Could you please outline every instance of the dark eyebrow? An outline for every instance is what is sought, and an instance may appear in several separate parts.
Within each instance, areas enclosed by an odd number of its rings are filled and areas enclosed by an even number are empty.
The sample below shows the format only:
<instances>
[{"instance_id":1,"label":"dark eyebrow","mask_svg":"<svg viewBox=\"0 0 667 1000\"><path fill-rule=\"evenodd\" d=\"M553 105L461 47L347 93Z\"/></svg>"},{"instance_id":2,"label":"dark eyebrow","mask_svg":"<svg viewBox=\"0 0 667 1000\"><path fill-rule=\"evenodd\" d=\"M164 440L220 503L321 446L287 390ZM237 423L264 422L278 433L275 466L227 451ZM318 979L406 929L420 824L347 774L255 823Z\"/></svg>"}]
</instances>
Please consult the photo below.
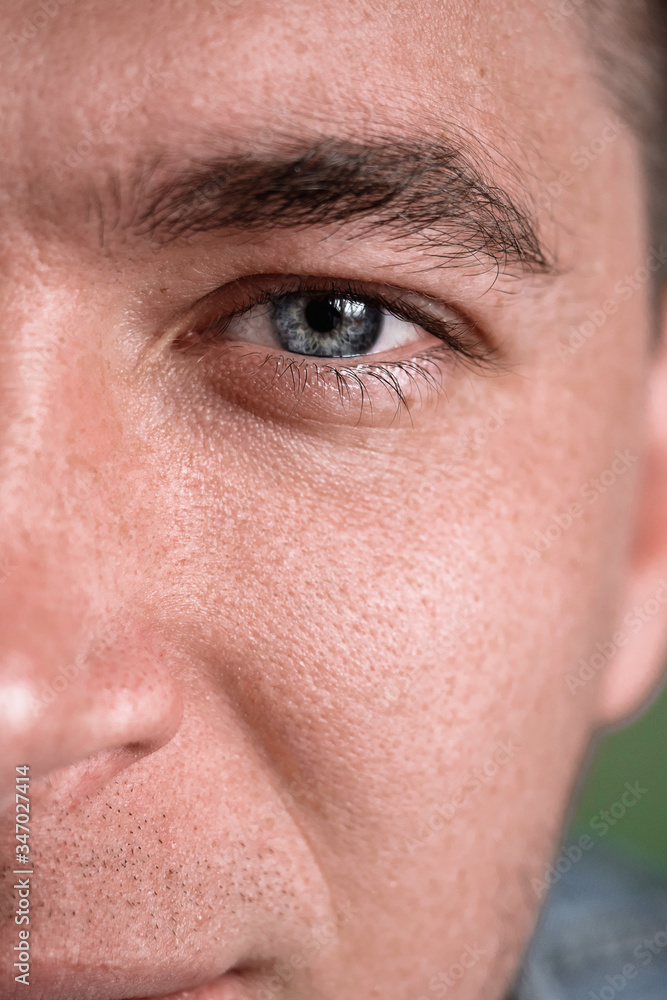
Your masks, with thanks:
<instances>
[{"instance_id":1,"label":"dark eyebrow","mask_svg":"<svg viewBox=\"0 0 667 1000\"><path fill-rule=\"evenodd\" d=\"M484 177L476 163L459 148L434 142L383 140L365 143L339 139L327 139L280 154L244 155L211 158L185 170L145 172L133 205L131 231L160 244L219 229L237 232L266 232L277 229L320 226L367 219L373 227L382 225L391 238L407 237L408 245L448 263L471 257L493 262L498 269L545 273L552 271L553 262L538 238L536 224L529 211L502 189Z\"/></svg>"}]
</instances>

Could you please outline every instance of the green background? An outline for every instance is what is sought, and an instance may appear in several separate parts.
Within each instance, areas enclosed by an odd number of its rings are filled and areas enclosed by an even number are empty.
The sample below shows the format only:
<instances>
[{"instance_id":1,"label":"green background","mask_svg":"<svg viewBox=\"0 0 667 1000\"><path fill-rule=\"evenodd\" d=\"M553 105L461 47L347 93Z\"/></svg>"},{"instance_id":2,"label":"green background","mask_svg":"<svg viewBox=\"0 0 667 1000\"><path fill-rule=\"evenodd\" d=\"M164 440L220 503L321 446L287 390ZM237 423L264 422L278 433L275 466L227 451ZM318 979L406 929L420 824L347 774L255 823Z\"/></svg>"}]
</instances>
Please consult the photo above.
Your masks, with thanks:
<instances>
[{"instance_id":1,"label":"green background","mask_svg":"<svg viewBox=\"0 0 667 1000\"><path fill-rule=\"evenodd\" d=\"M643 714L629 726L604 736L596 746L574 808L571 829L565 836L565 843L571 843L579 832L588 828L592 818L602 810L606 810L623 795L625 781L633 785L638 781L646 792L609 831L605 837L607 844L629 848L662 869L667 873L667 685Z\"/></svg>"}]
</instances>

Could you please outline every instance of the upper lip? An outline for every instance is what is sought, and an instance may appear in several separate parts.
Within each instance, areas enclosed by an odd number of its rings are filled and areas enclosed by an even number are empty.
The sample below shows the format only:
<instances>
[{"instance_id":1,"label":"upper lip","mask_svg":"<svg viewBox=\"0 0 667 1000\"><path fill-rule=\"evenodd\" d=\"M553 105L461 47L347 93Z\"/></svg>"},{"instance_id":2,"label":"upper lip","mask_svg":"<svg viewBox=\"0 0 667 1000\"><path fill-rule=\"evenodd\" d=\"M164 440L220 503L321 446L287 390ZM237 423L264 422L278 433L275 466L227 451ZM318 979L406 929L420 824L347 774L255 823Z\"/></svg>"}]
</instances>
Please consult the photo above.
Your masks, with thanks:
<instances>
[{"instance_id":1,"label":"upper lip","mask_svg":"<svg viewBox=\"0 0 667 1000\"><path fill-rule=\"evenodd\" d=\"M30 993L32 1000L151 1000L166 1000L175 994L177 997L205 987L213 992L217 985L220 992L221 1000L225 1000L225 982L233 981L235 985L234 996L240 999L243 995L239 988L243 979L243 972L235 966L213 975L207 974L200 978L191 970L166 969L153 971L110 968L73 968L64 970L53 965L48 967L36 961L32 964L30 978ZM12 998L21 996L18 985Z\"/></svg>"}]
</instances>

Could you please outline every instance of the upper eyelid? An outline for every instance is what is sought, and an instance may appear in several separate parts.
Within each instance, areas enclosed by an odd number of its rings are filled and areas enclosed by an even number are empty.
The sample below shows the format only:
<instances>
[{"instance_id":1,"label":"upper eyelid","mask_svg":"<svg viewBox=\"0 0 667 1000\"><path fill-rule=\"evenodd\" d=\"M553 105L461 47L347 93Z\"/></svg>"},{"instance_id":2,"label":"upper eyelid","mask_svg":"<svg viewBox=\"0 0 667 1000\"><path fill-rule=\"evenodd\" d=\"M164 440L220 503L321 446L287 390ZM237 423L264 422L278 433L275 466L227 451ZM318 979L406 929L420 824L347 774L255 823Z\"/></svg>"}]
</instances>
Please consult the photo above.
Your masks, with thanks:
<instances>
[{"instance_id":1,"label":"upper eyelid","mask_svg":"<svg viewBox=\"0 0 667 1000\"><path fill-rule=\"evenodd\" d=\"M228 314L230 318L236 318L249 312L263 304L268 304L274 300L290 295L300 295L305 296L322 292L356 301L369 303L380 307L407 322L414 322L414 312L423 312L416 304L412 308L412 312L401 295L387 296L384 291L371 288L367 290L361 288L346 286L311 284L306 282L302 286L289 291L273 292L266 292L256 301L233 311ZM441 321L446 322L443 316Z\"/></svg>"},{"instance_id":2,"label":"upper eyelid","mask_svg":"<svg viewBox=\"0 0 667 1000\"><path fill-rule=\"evenodd\" d=\"M454 306L426 294L394 285L356 279L286 274L265 274L239 279L210 293L195 307L196 311L215 314L215 310L221 308L225 297L233 295L237 288L243 292L247 287L254 290L254 296L248 295L245 300L225 309L225 314L231 317L240 316L254 307L286 295L326 292L365 301L374 301L398 315L405 315L411 309L425 315L429 309L451 313L453 317L460 316L463 322L473 323ZM278 289L270 286L274 283L281 285ZM440 316L441 321L446 322L445 316Z\"/></svg>"}]
</instances>

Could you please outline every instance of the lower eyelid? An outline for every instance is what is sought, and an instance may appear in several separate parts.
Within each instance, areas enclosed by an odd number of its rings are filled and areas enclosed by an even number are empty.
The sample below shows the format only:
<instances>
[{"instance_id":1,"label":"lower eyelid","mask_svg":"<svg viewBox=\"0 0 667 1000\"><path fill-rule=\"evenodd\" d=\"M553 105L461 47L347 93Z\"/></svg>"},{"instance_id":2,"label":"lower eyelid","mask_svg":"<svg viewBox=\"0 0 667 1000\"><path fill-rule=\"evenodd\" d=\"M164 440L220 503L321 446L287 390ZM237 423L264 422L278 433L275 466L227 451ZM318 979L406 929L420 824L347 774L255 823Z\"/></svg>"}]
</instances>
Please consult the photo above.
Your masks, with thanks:
<instances>
[{"instance_id":1,"label":"lower eyelid","mask_svg":"<svg viewBox=\"0 0 667 1000\"><path fill-rule=\"evenodd\" d=\"M402 359L369 361L369 357L328 359L291 356L279 351L267 352L264 347L237 342L219 343L202 355L196 351L197 363L193 364L192 375L199 383L203 375L215 396L261 417L307 424L396 427L411 423L415 415L434 408L442 390L453 375L457 360L449 347L439 341L408 360L402 347Z\"/></svg>"}]
</instances>

